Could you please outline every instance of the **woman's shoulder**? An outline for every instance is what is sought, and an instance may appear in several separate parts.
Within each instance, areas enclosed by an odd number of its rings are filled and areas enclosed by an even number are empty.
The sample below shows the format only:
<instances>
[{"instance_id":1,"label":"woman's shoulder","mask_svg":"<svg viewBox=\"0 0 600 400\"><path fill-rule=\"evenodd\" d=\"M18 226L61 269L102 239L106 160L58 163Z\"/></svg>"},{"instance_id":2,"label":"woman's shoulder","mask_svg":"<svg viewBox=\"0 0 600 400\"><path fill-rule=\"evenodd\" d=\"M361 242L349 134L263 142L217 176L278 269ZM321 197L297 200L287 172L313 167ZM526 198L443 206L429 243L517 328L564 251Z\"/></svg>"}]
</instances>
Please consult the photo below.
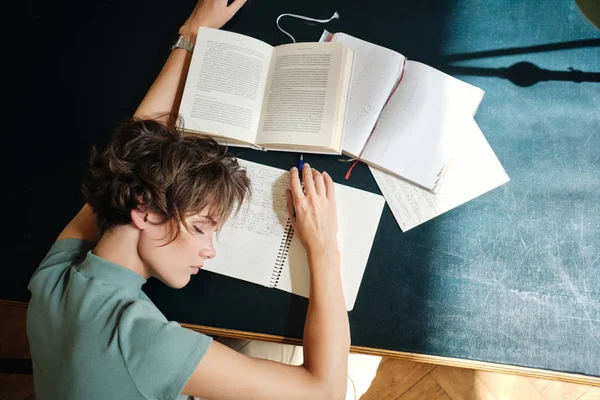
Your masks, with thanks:
<instances>
[{"instance_id":1,"label":"woman's shoulder","mask_svg":"<svg viewBox=\"0 0 600 400\"><path fill-rule=\"evenodd\" d=\"M175 398L181 391L194 370L208 349L212 341L211 337L182 327L179 323L167 320L157 308L149 301L139 298L129 304L121 315L117 330L117 336L120 351L129 373L140 392L149 398Z\"/></svg>"},{"instance_id":2,"label":"woman's shoulder","mask_svg":"<svg viewBox=\"0 0 600 400\"><path fill-rule=\"evenodd\" d=\"M54 262L75 261L79 259L83 259L89 250L90 250L94 247L95 243L86 240L70 238L66 238L57 241L54 243L40 265L40 267L45 266L52 266Z\"/></svg>"},{"instance_id":3,"label":"woman's shoulder","mask_svg":"<svg viewBox=\"0 0 600 400\"><path fill-rule=\"evenodd\" d=\"M35 288L35 282L39 280L43 281L45 287L54 274L58 277L71 267L81 262L85 259L87 253L94 247L94 243L85 240L77 239L63 239L54 243L34 273L29 284L29 288L32 293Z\"/></svg>"}]
</instances>

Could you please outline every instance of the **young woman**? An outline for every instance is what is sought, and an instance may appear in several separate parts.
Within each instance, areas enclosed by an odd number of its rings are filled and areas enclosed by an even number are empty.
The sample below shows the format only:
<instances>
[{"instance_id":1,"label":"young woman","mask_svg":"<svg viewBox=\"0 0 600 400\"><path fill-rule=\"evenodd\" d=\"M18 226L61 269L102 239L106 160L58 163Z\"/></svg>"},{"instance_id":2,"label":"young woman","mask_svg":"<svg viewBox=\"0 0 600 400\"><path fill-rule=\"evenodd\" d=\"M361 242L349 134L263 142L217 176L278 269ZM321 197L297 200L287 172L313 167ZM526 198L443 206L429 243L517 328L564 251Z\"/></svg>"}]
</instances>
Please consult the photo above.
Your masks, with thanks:
<instances>
[{"instance_id":1,"label":"young woman","mask_svg":"<svg viewBox=\"0 0 600 400\"><path fill-rule=\"evenodd\" d=\"M345 397L350 337L341 283L334 187L330 177L305 165L302 171L291 170L288 210L297 214L293 225L307 251L311 276L311 291L304 332L303 365L293 366L241 354L208 337L168 321L140 289L147 279L153 276L173 288L184 287L207 259L216 256L212 243L215 232L249 193L249 179L234 158L212 140L183 136L173 129L174 119L158 115L173 115L177 112L191 56L190 47L200 26L219 28L243 6L245 0L235 0L229 7L226 0L201 0L180 30L182 37L132 119L115 130L105 151L93 151L90 163L91 175L83 184L86 204L62 232L28 284L32 295L28 311L28 330L33 362L36 399L173 399L188 395L211 399L341 399ZM300 186L299 173L303 174L304 192Z\"/></svg>"}]
</instances>

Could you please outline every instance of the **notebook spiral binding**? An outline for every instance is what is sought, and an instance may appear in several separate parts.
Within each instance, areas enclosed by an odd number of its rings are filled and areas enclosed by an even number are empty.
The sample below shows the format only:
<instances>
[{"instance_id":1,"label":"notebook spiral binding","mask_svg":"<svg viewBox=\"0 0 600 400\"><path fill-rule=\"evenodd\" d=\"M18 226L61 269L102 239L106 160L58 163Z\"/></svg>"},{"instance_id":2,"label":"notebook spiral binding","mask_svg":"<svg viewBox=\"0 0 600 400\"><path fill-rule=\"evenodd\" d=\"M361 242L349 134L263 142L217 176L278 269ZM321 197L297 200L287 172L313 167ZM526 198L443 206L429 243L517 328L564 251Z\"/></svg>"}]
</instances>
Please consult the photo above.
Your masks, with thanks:
<instances>
[{"instance_id":1,"label":"notebook spiral binding","mask_svg":"<svg viewBox=\"0 0 600 400\"><path fill-rule=\"evenodd\" d=\"M284 232L277 255L269 285L269 287L273 288L277 287L285 262L288 256L291 243L293 238L294 232L293 228L291 224L290 218L288 218Z\"/></svg>"}]
</instances>

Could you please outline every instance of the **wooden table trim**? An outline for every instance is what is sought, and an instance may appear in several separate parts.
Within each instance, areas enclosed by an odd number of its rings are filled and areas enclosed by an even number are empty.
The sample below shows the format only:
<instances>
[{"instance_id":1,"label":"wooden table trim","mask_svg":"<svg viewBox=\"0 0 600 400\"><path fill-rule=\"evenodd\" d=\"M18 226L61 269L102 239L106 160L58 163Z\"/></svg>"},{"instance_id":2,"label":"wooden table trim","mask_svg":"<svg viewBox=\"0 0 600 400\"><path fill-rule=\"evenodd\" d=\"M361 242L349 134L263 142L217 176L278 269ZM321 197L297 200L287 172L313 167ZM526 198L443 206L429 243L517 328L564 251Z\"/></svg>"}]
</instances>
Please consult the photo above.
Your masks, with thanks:
<instances>
[{"instance_id":1,"label":"wooden table trim","mask_svg":"<svg viewBox=\"0 0 600 400\"><path fill-rule=\"evenodd\" d=\"M600 377L591 376L547 370L525 367L508 365L472 360L407 352L381 349L359 346L351 346L351 352L385 357L389 357L439 365L464 368L503 373L536 378L549 379L581 384L600 386ZM183 323L180 324L184 327L207 335L237 338L262 340L272 342L299 345L303 344L301 339L235 330ZM27 303L0 299L0 304L27 307Z\"/></svg>"}]
</instances>

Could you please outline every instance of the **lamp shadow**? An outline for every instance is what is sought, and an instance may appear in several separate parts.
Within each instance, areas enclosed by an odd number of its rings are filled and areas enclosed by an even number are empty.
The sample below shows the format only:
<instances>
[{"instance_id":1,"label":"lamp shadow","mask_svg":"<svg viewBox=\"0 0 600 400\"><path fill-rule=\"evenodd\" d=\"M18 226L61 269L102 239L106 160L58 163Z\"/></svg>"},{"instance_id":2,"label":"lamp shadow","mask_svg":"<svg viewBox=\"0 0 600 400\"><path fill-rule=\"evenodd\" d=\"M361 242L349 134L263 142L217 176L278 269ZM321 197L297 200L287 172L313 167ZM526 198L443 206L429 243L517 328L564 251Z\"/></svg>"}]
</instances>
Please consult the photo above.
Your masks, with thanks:
<instances>
[{"instance_id":1,"label":"lamp shadow","mask_svg":"<svg viewBox=\"0 0 600 400\"><path fill-rule=\"evenodd\" d=\"M442 57L442 63L448 64L440 66L445 72L451 74L498 77L506 79L519 87L528 87L543 81L569 81L578 83L585 82L600 82L600 72L586 72L570 67L564 71L543 69L532 63L525 61L519 62L507 68L488 68L457 66L451 64L451 62L477 59L537 53L591 47L600 47L600 39L587 39L583 40L554 43L523 47L508 48L469 53L456 54Z\"/></svg>"},{"instance_id":2,"label":"lamp shadow","mask_svg":"<svg viewBox=\"0 0 600 400\"><path fill-rule=\"evenodd\" d=\"M570 81L578 83L585 82L600 82L600 72L584 72L571 67L566 71L551 70L543 69L530 62L519 62L507 68L488 68L470 67L454 66L450 65L442 67L445 72L454 75L469 75L498 77L503 78L520 87L530 87L537 83L544 81Z\"/></svg>"},{"instance_id":3,"label":"lamp shadow","mask_svg":"<svg viewBox=\"0 0 600 400\"><path fill-rule=\"evenodd\" d=\"M529 54L579 48L592 47L600 47L600 39L587 39L583 40L553 43L531 46L509 48L467 53L463 53L445 56L440 59L446 62L450 62L475 59L524 54Z\"/></svg>"}]
</instances>

